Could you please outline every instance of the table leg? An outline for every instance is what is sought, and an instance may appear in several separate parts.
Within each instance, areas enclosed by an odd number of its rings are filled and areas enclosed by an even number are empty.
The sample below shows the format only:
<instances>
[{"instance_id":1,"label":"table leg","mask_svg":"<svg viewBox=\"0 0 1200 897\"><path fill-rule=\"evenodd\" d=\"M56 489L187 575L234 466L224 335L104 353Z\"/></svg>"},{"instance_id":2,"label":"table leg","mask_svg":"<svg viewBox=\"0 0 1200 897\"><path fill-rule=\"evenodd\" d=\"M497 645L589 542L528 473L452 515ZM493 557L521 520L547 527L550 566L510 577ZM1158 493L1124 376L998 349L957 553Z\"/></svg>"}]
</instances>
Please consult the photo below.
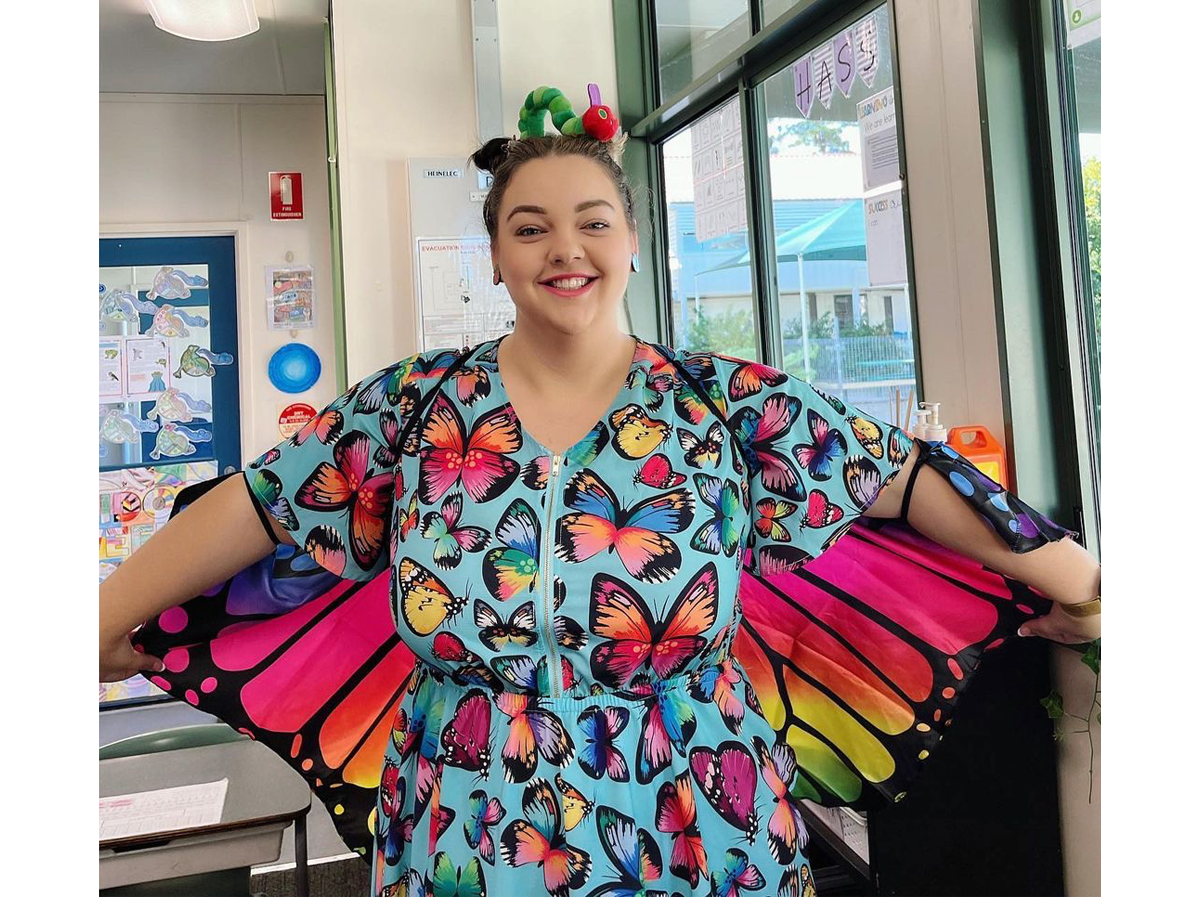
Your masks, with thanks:
<instances>
[{"instance_id":1,"label":"table leg","mask_svg":"<svg viewBox=\"0 0 1200 897\"><path fill-rule=\"evenodd\" d=\"M307 860L307 815L296 818L295 825L295 889L296 897L309 897L309 872Z\"/></svg>"}]
</instances>

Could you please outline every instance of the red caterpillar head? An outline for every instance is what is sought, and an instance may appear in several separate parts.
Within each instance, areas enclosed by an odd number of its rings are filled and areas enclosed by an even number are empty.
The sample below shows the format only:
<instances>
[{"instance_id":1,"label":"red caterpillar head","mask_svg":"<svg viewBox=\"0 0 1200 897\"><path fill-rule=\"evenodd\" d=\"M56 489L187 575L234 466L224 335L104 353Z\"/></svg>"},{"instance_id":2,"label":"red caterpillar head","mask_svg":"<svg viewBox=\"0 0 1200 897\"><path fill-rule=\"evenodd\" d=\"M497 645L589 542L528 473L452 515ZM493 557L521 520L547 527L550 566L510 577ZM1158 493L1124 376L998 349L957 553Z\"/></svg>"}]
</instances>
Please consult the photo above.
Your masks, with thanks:
<instances>
[{"instance_id":1,"label":"red caterpillar head","mask_svg":"<svg viewBox=\"0 0 1200 897\"><path fill-rule=\"evenodd\" d=\"M609 106L602 105L598 85L589 83L588 88L590 106L582 116L582 123L585 133L594 138L601 141L608 141L617 135L620 126L617 118Z\"/></svg>"}]
</instances>

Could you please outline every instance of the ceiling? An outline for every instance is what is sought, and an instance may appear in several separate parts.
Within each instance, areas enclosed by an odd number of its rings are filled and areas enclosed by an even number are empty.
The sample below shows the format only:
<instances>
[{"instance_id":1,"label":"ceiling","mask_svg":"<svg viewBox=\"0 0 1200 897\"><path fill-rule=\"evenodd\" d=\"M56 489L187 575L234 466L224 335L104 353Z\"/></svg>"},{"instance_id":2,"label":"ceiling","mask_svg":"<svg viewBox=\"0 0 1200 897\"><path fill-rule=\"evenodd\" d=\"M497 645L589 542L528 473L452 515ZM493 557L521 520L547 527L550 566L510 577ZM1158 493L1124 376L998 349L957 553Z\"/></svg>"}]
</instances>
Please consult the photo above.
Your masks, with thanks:
<instances>
[{"instance_id":1,"label":"ceiling","mask_svg":"<svg viewBox=\"0 0 1200 897\"><path fill-rule=\"evenodd\" d=\"M324 19L328 12L329 0L254 0L261 27L256 33L233 41L205 42L183 39L157 29L142 0L99 0L99 88L101 93L240 94L273 95L319 95L324 93Z\"/></svg>"}]
</instances>

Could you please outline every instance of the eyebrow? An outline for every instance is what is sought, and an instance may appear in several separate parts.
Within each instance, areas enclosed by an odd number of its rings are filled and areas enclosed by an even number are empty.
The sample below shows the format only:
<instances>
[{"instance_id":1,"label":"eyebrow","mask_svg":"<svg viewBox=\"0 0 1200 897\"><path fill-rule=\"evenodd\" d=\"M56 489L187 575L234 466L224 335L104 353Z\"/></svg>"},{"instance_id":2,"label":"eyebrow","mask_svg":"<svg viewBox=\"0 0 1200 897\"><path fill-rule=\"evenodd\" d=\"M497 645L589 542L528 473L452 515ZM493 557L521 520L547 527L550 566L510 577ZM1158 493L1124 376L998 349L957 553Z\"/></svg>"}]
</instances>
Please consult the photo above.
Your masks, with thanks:
<instances>
[{"instance_id":1,"label":"eyebrow","mask_svg":"<svg viewBox=\"0 0 1200 897\"><path fill-rule=\"evenodd\" d=\"M512 209L506 219L507 222L515 215L522 212L527 212L535 214L545 215L546 211L543 207L532 205L519 205ZM578 204L575 208L575 213L581 212L593 207L603 205L608 207L615 212L615 209L612 204L602 199L594 199Z\"/></svg>"}]
</instances>

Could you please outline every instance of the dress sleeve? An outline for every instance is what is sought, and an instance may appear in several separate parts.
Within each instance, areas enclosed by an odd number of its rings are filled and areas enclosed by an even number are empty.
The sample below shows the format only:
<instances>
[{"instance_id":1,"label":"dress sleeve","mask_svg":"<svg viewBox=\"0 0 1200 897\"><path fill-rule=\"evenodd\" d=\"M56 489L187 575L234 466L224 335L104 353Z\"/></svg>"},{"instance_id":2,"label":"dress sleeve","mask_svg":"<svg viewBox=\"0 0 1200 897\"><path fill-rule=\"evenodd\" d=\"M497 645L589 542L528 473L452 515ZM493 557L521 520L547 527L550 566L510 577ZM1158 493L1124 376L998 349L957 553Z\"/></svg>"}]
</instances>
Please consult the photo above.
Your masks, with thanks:
<instances>
[{"instance_id":1,"label":"dress sleeve","mask_svg":"<svg viewBox=\"0 0 1200 897\"><path fill-rule=\"evenodd\" d=\"M835 543L868 508L900 470L914 445L906 431L876 418L802 380L763 366L756 366L752 376L733 370L726 391L731 428L741 443L749 469L751 571L765 575L795 569L818 556Z\"/></svg>"},{"instance_id":2,"label":"dress sleeve","mask_svg":"<svg viewBox=\"0 0 1200 897\"><path fill-rule=\"evenodd\" d=\"M393 513L395 478L401 451L400 441L406 409L413 403L412 373L416 355L371 375L334 400L300 431L272 448L248 465L245 473L252 496L320 566L347 580L370 580L387 568Z\"/></svg>"}]
</instances>

